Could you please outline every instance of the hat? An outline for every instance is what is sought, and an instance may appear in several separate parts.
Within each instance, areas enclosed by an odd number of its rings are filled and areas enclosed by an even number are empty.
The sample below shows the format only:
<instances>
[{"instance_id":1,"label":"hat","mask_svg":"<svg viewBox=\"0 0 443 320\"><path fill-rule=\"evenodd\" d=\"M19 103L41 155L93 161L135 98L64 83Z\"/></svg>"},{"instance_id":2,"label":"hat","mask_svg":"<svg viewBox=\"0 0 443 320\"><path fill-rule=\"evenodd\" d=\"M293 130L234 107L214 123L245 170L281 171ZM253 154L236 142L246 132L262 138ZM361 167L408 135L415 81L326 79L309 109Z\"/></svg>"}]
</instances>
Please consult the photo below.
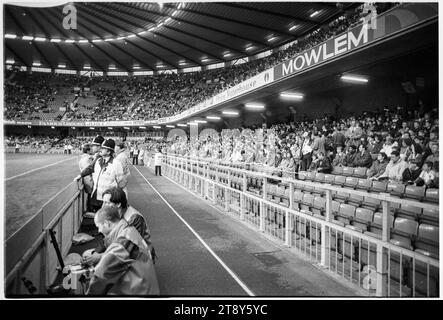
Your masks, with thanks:
<instances>
[{"instance_id":1,"label":"hat","mask_svg":"<svg viewBox=\"0 0 443 320\"><path fill-rule=\"evenodd\" d=\"M103 143L105 139L100 135L97 135L93 140L91 144L92 145L99 145L99 146L103 144L101 143Z\"/></svg>"},{"instance_id":2,"label":"hat","mask_svg":"<svg viewBox=\"0 0 443 320\"><path fill-rule=\"evenodd\" d=\"M108 139L106 140L102 143L101 148L105 148L110 150L114 152L115 146L115 141L112 139Z\"/></svg>"}]
</instances>

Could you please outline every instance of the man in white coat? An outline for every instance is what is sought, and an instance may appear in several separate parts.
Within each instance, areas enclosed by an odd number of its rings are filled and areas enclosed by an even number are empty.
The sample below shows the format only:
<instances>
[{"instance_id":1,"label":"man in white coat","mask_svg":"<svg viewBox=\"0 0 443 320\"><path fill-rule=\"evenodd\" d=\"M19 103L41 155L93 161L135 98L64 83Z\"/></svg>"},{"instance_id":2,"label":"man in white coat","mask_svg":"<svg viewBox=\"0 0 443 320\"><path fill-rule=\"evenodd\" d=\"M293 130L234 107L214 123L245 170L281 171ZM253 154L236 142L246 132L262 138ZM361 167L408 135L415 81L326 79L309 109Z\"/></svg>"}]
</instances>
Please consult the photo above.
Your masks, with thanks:
<instances>
[{"instance_id":1,"label":"man in white coat","mask_svg":"<svg viewBox=\"0 0 443 320\"><path fill-rule=\"evenodd\" d=\"M154 155L154 159L155 173L156 177L157 175L162 176L161 171L162 158L162 154L160 150L161 149L157 149L157 151Z\"/></svg>"}]
</instances>

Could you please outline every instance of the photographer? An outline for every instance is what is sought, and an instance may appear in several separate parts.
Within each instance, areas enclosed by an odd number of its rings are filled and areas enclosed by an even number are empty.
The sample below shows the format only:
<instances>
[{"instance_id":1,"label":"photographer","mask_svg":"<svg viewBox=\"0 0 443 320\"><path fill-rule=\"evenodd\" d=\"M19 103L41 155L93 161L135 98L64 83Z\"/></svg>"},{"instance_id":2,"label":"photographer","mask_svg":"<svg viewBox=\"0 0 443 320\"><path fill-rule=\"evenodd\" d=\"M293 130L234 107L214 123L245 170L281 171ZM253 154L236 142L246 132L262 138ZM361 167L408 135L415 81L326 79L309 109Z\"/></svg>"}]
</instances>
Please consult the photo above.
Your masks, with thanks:
<instances>
[{"instance_id":1,"label":"photographer","mask_svg":"<svg viewBox=\"0 0 443 320\"><path fill-rule=\"evenodd\" d=\"M94 221L99 231L104 234L107 238L109 245L95 268L86 293L88 295L159 295L159 289L154 267L146 243L134 227L128 225L127 221L120 217L119 210L115 207L109 206L105 206L99 210L94 218Z\"/></svg>"}]
</instances>

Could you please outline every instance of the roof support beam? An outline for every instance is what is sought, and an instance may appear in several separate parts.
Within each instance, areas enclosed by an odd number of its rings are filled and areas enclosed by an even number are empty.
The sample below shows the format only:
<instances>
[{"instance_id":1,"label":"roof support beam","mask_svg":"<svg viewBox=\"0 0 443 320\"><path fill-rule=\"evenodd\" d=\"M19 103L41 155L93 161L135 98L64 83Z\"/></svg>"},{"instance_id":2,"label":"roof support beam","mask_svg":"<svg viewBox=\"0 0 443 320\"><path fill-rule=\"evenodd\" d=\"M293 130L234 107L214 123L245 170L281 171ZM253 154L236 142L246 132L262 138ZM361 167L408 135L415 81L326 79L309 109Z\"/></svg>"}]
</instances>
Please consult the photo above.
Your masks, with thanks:
<instances>
[{"instance_id":1,"label":"roof support beam","mask_svg":"<svg viewBox=\"0 0 443 320\"><path fill-rule=\"evenodd\" d=\"M48 31L40 24L39 19L37 19L31 11L27 9L25 9L26 12L34 23L45 33L46 37L48 37L49 39L50 35ZM57 43L53 43L58 50L62 55L71 65L77 71L81 69L73 62L73 61L70 57L65 54L65 53ZM38 13L38 11L35 11L35 13Z\"/></svg>"}]
</instances>

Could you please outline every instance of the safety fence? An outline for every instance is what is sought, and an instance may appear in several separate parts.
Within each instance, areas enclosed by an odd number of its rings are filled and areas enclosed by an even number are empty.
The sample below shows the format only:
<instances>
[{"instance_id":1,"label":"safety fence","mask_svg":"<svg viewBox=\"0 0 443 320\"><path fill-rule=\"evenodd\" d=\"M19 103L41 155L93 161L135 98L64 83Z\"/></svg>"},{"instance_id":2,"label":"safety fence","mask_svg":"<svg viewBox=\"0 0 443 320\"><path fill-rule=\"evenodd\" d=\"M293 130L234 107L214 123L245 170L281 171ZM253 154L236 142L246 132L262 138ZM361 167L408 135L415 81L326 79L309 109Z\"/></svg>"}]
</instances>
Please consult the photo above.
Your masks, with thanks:
<instances>
[{"instance_id":1,"label":"safety fence","mask_svg":"<svg viewBox=\"0 0 443 320\"><path fill-rule=\"evenodd\" d=\"M438 205L394 197L384 193L373 193L334 186L330 184L303 181L292 178L281 178L258 171L246 170L198 160L168 155L163 158L165 175L219 207L227 214L251 227L276 242L286 246L292 251L331 273L358 287L369 296L388 297L439 297L438 227L432 227L434 234L429 237L429 230L418 230L418 239L413 239L401 225L412 221L398 217L394 219L394 213L400 205L407 205L438 213ZM379 210L372 211L358 206L357 212L347 212L352 206L344 202L338 202L339 196L344 191L349 194L351 199L369 199L380 204ZM420 248L429 250L416 250L411 246L412 241L420 241Z\"/></svg>"},{"instance_id":2,"label":"safety fence","mask_svg":"<svg viewBox=\"0 0 443 320\"><path fill-rule=\"evenodd\" d=\"M78 232L82 219L82 215L86 208L86 198L81 182L72 182L53 197L21 228L6 240L5 265L5 290L6 296L19 296L32 294L43 295L47 293L47 288L51 285L62 270L59 261L67 255L71 247L73 235Z\"/></svg>"}]
</instances>

